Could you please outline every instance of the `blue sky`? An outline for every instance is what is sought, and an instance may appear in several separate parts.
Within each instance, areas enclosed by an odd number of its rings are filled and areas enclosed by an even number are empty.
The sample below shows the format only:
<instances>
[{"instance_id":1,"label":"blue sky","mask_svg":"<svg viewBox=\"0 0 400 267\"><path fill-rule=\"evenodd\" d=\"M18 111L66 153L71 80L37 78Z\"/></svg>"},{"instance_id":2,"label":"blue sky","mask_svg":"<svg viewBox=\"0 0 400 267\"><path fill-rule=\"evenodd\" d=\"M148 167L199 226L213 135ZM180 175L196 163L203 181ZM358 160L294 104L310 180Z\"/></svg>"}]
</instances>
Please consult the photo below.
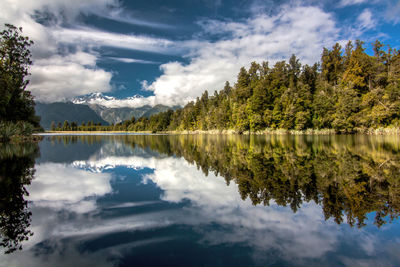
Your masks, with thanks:
<instances>
[{"instance_id":1,"label":"blue sky","mask_svg":"<svg viewBox=\"0 0 400 267\"><path fill-rule=\"evenodd\" d=\"M278 60L287 59L294 52L304 64L318 62L323 47L330 47L337 42L344 44L349 40L362 39L366 44L367 51L371 51L369 45L377 39L396 48L400 48L400 1L389 0L293 1L229 0L170 1L154 0L139 1L97 0L16 0L0 0L2 7L0 14L0 24L9 23L23 27L24 33L36 41L32 50L34 63L31 69L31 83L29 87L37 100L49 102L62 101L93 92L99 92L120 98L138 95L142 96L129 101L119 101L121 106L140 106L146 104L182 105L198 96L206 89L210 92L221 89L226 81L234 82L240 66L249 66L251 61L269 61L272 66Z\"/></svg>"}]
</instances>

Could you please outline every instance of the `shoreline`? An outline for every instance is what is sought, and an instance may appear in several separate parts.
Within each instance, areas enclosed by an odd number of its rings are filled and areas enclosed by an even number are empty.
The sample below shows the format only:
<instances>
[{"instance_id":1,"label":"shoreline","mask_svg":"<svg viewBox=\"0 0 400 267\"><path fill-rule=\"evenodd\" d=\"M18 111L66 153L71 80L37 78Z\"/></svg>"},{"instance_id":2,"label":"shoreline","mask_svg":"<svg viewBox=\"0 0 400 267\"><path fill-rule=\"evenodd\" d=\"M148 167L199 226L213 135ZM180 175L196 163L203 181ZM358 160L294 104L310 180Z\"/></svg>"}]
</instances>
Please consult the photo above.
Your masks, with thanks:
<instances>
[{"instance_id":1,"label":"shoreline","mask_svg":"<svg viewBox=\"0 0 400 267\"><path fill-rule=\"evenodd\" d=\"M46 131L41 133L37 133L34 135L62 135L67 134L69 135L74 134L78 135L83 134L91 135L112 134L129 134L138 135L142 134L165 135L171 134L178 135L189 134L193 135L200 134L210 134L214 135L218 134L223 135L252 135L250 134L259 135L334 135L347 134L354 135L358 134L369 135L400 135L400 128L379 128L375 129L357 129L351 133L344 133L338 132L333 129L317 129L297 130L275 129L266 129L262 131L253 132L247 131L240 133L232 129L224 130L200 130L168 131L162 131L158 132L146 131Z\"/></svg>"}]
</instances>

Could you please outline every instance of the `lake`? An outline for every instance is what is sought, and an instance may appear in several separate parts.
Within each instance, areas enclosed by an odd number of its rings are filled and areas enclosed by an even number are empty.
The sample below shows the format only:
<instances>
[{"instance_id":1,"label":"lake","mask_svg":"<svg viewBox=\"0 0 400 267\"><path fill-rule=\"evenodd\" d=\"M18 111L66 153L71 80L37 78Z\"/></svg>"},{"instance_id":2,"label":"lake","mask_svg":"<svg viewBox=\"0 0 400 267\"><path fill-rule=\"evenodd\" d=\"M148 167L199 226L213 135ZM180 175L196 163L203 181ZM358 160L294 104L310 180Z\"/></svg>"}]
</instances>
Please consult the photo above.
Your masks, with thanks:
<instances>
[{"instance_id":1,"label":"lake","mask_svg":"<svg viewBox=\"0 0 400 267\"><path fill-rule=\"evenodd\" d=\"M335 135L329 136L316 136L152 135L83 135L79 136L47 136L38 144L13 145L5 144L0 146L0 220L1 245L0 266L400 266L400 225L398 219L400 208L400 136Z\"/></svg>"}]
</instances>

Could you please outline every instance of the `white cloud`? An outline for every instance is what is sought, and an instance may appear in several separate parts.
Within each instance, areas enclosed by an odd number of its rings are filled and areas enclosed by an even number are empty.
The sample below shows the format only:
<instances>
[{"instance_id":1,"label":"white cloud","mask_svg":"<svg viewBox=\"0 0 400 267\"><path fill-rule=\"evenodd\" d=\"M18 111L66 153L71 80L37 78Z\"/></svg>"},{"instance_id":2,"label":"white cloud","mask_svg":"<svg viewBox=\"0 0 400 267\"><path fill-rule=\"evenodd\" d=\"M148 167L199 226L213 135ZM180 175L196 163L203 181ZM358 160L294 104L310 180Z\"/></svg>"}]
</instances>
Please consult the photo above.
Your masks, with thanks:
<instances>
[{"instance_id":1,"label":"white cloud","mask_svg":"<svg viewBox=\"0 0 400 267\"><path fill-rule=\"evenodd\" d=\"M357 20L358 26L359 24L360 29L366 30L374 28L376 26L376 22L373 18L373 14L372 13L369 9L365 9L358 17Z\"/></svg>"},{"instance_id":2,"label":"white cloud","mask_svg":"<svg viewBox=\"0 0 400 267\"><path fill-rule=\"evenodd\" d=\"M0 24L9 23L23 27L23 34L30 37L35 43L32 50L34 64L31 68L30 83L28 87L32 92L36 100L47 102L62 101L81 95L94 92L107 92L113 89L110 84L112 73L97 67L96 63L99 59L99 55L91 51L91 47L108 46L154 52L176 53L176 49L169 40L141 36L116 34L88 28L64 28L60 25L68 24L72 25L76 24L76 19L79 14L105 14L109 13L114 17L121 10L119 0L90 0L86 1L74 0L40 0L34 1L22 0L18 1L8 0L3 0L0 12ZM34 17L43 13L51 14L54 18L45 25L35 21ZM152 62L136 60L136 63L153 64ZM66 44L70 49L66 49ZM127 62L127 58L122 60Z\"/></svg>"},{"instance_id":3,"label":"white cloud","mask_svg":"<svg viewBox=\"0 0 400 267\"><path fill-rule=\"evenodd\" d=\"M100 12L94 13L98 16L101 17L120 22L127 23L132 25L136 25L148 27L152 28L169 29L173 29L174 27L170 25L166 24L149 21L141 19L137 19L134 15L130 14L122 7L120 8L116 8L111 11L105 12Z\"/></svg>"},{"instance_id":4,"label":"white cloud","mask_svg":"<svg viewBox=\"0 0 400 267\"><path fill-rule=\"evenodd\" d=\"M191 62L187 65L177 62L171 62L160 66L163 74L145 88L154 92L154 104L183 105L199 96L205 90L213 91L222 89L226 80L233 82L241 66L249 66L250 62L267 60L273 63L279 60L286 59L294 53L305 63L313 63L319 60L319 54L315 51L321 51L324 46L328 47L334 44L339 36L339 31L336 27L334 19L331 14L325 12L321 9L316 7L286 7L281 10L279 14L271 16L263 15L258 15L241 22L210 21L202 24L206 34L217 34L224 37L216 42L193 42L185 44L193 49L188 56Z\"/></svg>"},{"instance_id":5,"label":"white cloud","mask_svg":"<svg viewBox=\"0 0 400 267\"><path fill-rule=\"evenodd\" d=\"M73 212L82 213L88 212L96 209L96 199L90 199L90 197L98 197L112 192L110 182L111 178L111 174L107 173L89 173L83 170L80 170L68 165L55 163L44 163L46 164L37 165L35 177L28 189L30 193L28 200L33 202L35 207L49 207L56 210L66 209Z\"/></svg>"},{"instance_id":6,"label":"white cloud","mask_svg":"<svg viewBox=\"0 0 400 267\"><path fill-rule=\"evenodd\" d=\"M160 62L144 60L131 58L113 57L108 57L109 59L120 62L126 63L130 63L147 64L160 64Z\"/></svg>"},{"instance_id":7,"label":"white cloud","mask_svg":"<svg viewBox=\"0 0 400 267\"><path fill-rule=\"evenodd\" d=\"M356 18L354 22L354 23L349 25L346 30L348 35L348 40L353 40L360 39L365 33L375 29L378 24L378 22L376 18L378 14L374 14L370 9L364 9ZM378 38L378 36L375 36L374 40Z\"/></svg>"},{"instance_id":8,"label":"white cloud","mask_svg":"<svg viewBox=\"0 0 400 267\"><path fill-rule=\"evenodd\" d=\"M173 42L166 39L135 35L122 34L107 32L90 28L66 29L68 28L55 28L51 30L53 35L60 43L86 45L84 46L94 47L107 46L127 49L162 53L173 54L180 50L175 45Z\"/></svg>"},{"instance_id":9,"label":"white cloud","mask_svg":"<svg viewBox=\"0 0 400 267\"><path fill-rule=\"evenodd\" d=\"M219 230L203 233L202 241L212 245L238 243L244 243L258 251L267 251L271 249L277 249L281 255L288 260L294 259L321 258L326 253L335 249L337 237L333 230L336 226L332 223L325 223L321 208L314 204L306 204L295 214L288 208L282 208L272 202L270 207L258 206L253 206L249 199L242 201L237 184L233 183L227 185L223 177L217 176L211 171L207 177L195 165L188 163L185 159L172 157L164 158L149 157L145 154L141 156L121 153L116 150L112 154L106 153L96 154L86 161L74 161L72 166L96 172L112 169L123 166L136 170L145 168L154 169L153 173L143 177L143 183L151 182L164 191L160 197L164 201L178 203L188 199L192 205L186 206L184 210L158 211L148 215L134 216L127 216L119 218L104 219L100 221L85 220L85 225L81 222L68 225L62 224L57 228L57 234L63 236L97 234L102 234L116 231L151 228L177 224L193 225L200 230L200 226L215 223L225 226ZM135 207L138 203L125 203L120 207L131 206ZM225 227L229 227L230 231L224 231Z\"/></svg>"},{"instance_id":10,"label":"white cloud","mask_svg":"<svg viewBox=\"0 0 400 267\"><path fill-rule=\"evenodd\" d=\"M385 2L387 6L386 7L386 11L384 15L384 19L396 25L397 24L400 22L400 15L399 17L400 11L400 1L393 0Z\"/></svg>"},{"instance_id":11,"label":"white cloud","mask_svg":"<svg viewBox=\"0 0 400 267\"><path fill-rule=\"evenodd\" d=\"M88 53L80 52L64 56L56 55L46 58L35 60L31 70L32 75L30 78L31 82L29 88L38 101L51 102L69 99L75 96L90 93L94 91L103 92L107 92L111 90L110 82L112 74L102 69L96 68L96 56Z\"/></svg>"},{"instance_id":12,"label":"white cloud","mask_svg":"<svg viewBox=\"0 0 400 267\"><path fill-rule=\"evenodd\" d=\"M341 0L339 4L339 6L343 7L348 6L361 4L367 2L367 0Z\"/></svg>"},{"instance_id":13,"label":"white cloud","mask_svg":"<svg viewBox=\"0 0 400 267\"><path fill-rule=\"evenodd\" d=\"M207 224L214 223L228 227L231 231L219 230L214 230L210 232L204 232L203 242L214 245L236 243L244 243L258 251L266 251L274 249L287 260L295 259L318 258L323 257L325 253L334 249L337 241L337 236L332 230L333 224L321 224L324 220L321 209L316 204L306 204L295 214L288 208L281 208L271 201L271 206L267 208L263 206L253 206L249 199L242 200L236 183L231 182L228 186L223 177L217 176L211 172L207 177L194 165L189 164L185 159L168 158L157 160L154 173L146 176L144 181L150 180L163 190L162 200L177 203L187 199L194 205L186 208L190 212L188 218L179 218L189 224L199 225L203 223ZM323 235L318 229L325 226Z\"/></svg>"}]
</instances>

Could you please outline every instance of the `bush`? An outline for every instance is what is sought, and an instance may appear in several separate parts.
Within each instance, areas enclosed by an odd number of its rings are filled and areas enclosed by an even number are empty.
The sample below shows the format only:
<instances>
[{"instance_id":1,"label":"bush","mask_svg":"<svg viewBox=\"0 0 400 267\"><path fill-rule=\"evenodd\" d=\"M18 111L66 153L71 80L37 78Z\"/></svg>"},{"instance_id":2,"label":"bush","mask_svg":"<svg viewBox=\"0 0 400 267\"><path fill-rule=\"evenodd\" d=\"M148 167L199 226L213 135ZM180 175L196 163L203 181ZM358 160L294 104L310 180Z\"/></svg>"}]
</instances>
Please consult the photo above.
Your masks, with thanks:
<instances>
[{"instance_id":1,"label":"bush","mask_svg":"<svg viewBox=\"0 0 400 267\"><path fill-rule=\"evenodd\" d=\"M17 128L15 124L8 122L0 122L0 142L6 142L10 140L12 136L16 135L17 132Z\"/></svg>"},{"instance_id":2,"label":"bush","mask_svg":"<svg viewBox=\"0 0 400 267\"><path fill-rule=\"evenodd\" d=\"M28 136L32 134L34 130L34 128L32 124L28 122L20 121L16 123L17 131L16 135Z\"/></svg>"},{"instance_id":3,"label":"bush","mask_svg":"<svg viewBox=\"0 0 400 267\"><path fill-rule=\"evenodd\" d=\"M6 142L10 141L13 137L18 136L29 136L33 133L34 129L33 125L27 122L21 121L20 121L16 123L12 122L0 122L0 142Z\"/></svg>"}]
</instances>

